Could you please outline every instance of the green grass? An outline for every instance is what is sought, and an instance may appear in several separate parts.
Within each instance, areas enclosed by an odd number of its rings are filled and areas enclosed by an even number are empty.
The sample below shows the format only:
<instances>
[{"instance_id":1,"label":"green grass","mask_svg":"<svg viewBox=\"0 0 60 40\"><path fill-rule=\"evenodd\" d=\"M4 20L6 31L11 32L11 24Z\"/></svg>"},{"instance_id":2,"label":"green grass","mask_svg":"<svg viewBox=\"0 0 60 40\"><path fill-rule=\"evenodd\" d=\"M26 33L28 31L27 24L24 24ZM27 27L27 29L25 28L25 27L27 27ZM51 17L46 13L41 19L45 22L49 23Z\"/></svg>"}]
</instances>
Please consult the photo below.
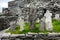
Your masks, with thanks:
<instances>
[{"instance_id":1,"label":"green grass","mask_svg":"<svg viewBox=\"0 0 60 40\"><path fill-rule=\"evenodd\" d=\"M36 23L36 26L34 30L30 30L30 28L29 23L25 23L24 30L21 32L19 33L26 33L31 32L38 33L39 31L39 27L40 27L39 23Z\"/></svg>"},{"instance_id":2,"label":"green grass","mask_svg":"<svg viewBox=\"0 0 60 40\"><path fill-rule=\"evenodd\" d=\"M34 30L30 30L30 28L29 23L25 23L24 29L21 33L20 28L20 26L17 26L15 31L8 30L5 32L10 32L12 34L24 34L30 32L38 33L39 31L39 29L40 25L38 21L36 24L36 26Z\"/></svg>"},{"instance_id":3,"label":"green grass","mask_svg":"<svg viewBox=\"0 0 60 40\"><path fill-rule=\"evenodd\" d=\"M5 31L10 33L13 34L20 34L20 30L19 32L20 28L20 26L17 26L15 31L9 30Z\"/></svg>"},{"instance_id":4,"label":"green grass","mask_svg":"<svg viewBox=\"0 0 60 40\"><path fill-rule=\"evenodd\" d=\"M13 34L25 34L29 32L40 33L39 29L40 25L40 23L38 22L34 25L36 26L34 30L30 30L29 23L25 23L24 30L22 31L20 31L20 26L17 26L15 31L7 30L7 32L9 32ZM53 32L60 32L60 21L56 20L52 20L53 22L52 21L53 27ZM43 33L48 34L49 31L44 30Z\"/></svg>"},{"instance_id":5,"label":"green grass","mask_svg":"<svg viewBox=\"0 0 60 40\"><path fill-rule=\"evenodd\" d=\"M60 21L58 20L53 20L53 27L54 25L53 30L55 32L60 32Z\"/></svg>"}]
</instances>

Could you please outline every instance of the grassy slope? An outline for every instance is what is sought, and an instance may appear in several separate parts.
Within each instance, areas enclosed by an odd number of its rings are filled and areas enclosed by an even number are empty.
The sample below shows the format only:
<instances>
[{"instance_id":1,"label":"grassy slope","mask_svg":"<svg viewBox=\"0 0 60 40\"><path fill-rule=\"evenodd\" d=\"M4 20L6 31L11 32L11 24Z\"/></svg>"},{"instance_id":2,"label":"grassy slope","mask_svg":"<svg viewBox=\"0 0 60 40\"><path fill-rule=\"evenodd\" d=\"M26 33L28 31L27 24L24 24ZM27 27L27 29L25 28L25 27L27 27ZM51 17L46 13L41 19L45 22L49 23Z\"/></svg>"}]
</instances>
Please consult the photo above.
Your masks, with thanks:
<instances>
[{"instance_id":1,"label":"grassy slope","mask_svg":"<svg viewBox=\"0 0 60 40\"><path fill-rule=\"evenodd\" d=\"M38 23L36 23L36 26L34 30L30 30L29 27L29 23L25 23L24 30L22 32L18 30L20 30L20 27L18 25L15 31L7 30L7 32L9 32L13 34L20 34L24 33L24 34L29 32L33 32L37 33L41 31L39 31L40 24ZM53 31L56 32L60 32L60 21L54 20L53 21ZM44 30L43 33L47 33L49 31Z\"/></svg>"}]
</instances>

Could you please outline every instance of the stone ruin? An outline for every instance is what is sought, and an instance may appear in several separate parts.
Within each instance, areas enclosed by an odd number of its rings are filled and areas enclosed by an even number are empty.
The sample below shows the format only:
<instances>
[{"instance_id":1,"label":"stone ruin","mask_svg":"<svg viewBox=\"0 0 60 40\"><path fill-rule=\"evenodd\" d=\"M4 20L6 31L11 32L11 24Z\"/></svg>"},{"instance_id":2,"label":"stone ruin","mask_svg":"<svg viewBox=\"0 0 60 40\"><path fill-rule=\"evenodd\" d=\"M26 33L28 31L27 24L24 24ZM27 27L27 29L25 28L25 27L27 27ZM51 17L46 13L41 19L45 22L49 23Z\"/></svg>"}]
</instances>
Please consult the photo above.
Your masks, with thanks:
<instances>
[{"instance_id":1,"label":"stone ruin","mask_svg":"<svg viewBox=\"0 0 60 40\"><path fill-rule=\"evenodd\" d=\"M9 22L6 18L5 16L0 16L0 31L8 28L9 26Z\"/></svg>"},{"instance_id":2,"label":"stone ruin","mask_svg":"<svg viewBox=\"0 0 60 40\"><path fill-rule=\"evenodd\" d=\"M19 8L19 10L18 11L20 11L20 12L17 12L18 14L21 14L19 15L21 17L23 16L24 19L23 20L26 19L26 16L29 23L30 23L30 28L32 31L35 28L35 23L36 23L37 18L39 18L39 20L42 20L42 21L40 21L41 25L43 25L43 26L41 26L42 29L45 26L45 23L43 22L43 17L44 17L44 15L46 14L46 10L49 10L50 11L51 9L52 13L51 13L51 16L50 16L51 20L50 20L48 23L46 23L46 25L47 27L46 28L47 30L53 30L53 26L52 26L52 18L51 18L52 17L52 14L57 14L57 13L54 13L54 11L56 11L57 12L58 11L59 12L59 8L54 7L57 6L55 2L53 2L54 0L49 0L48 1L47 0L45 1L44 0L42 1L42 0L37 0L37 1L36 0L33 0L33 1L28 1L28 0L16 0L16 1L14 1L15 4L12 3L13 5L10 8L15 7L15 8ZM49 19L49 18L47 18L45 15L46 18ZM49 15L48 13L47 15ZM48 26L47 24L49 24ZM51 24L51 27L50 27ZM45 2L43 3L43 2ZM20 10L20 9L22 9ZM53 10L55 10L53 11ZM46 3L47 2L47 3ZM16 9L17 10L17 9ZM22 11L22 12L21 11ZM21 13L20 12L21 12ZM28 17L27 16L28 16ZM51 22L50 21L51 21ZM24 25L24 24L23 24Z\"/></svg>"},{"instance_id":3,"label":"stone ruin","mask_svg":"<svg viewBox=\"0 0 60 40\"><path fill-rule=\"evenodd\" d=\"M16 23L17 22L17 18L19 17L17 15L13 16L13 15L8 8L3 8L3 11L2 12L3 14L0 15L0 27L1 27L0 32L1 30L8 29L8 28L12 29L12 30L15 29L16 26L18 25ZM13 26L14 28L12 28ZM11 27L11 28L10 28Z\"/></svg>"},{"instance_id":4,"label":"stone ruin","mask_svg":"<svg viewBox=\"0 0 60 40\"><path fill-rule=\"evenodd\" d=\"M35 23L36 23L37 19L39 20L41 27L39 30L41 29L41 30L43 29L44 30L44 26L45 26L45 20L47 17L45 16L46 18L44 18L44 16L46 14L47 11L46 10L49 10L50 11L51 9L52 13L51 13L52 15L50 16L51 19L50 21L52 20L51 16L53 16L53 15L55 16L56 14L60 14L55 12L59 12L59 10L60 8L59 7L58 1L57 2L55 0L46 0L46 1L45 0L33 0L31 1L31 0L28 1L28 0L14 0L14 1L8 2L8 8L3 8L3 12L2 13L4 14L2 16L6 16L6 18L9 20L10 24L11 27L15 29L16 28L16 21L18 25L20 25L20 27L22 31L24 29L24 24L25 22L29 22L30 23L30 29L33 30L35 28ZM51 27L51 29L50 29L50 27L49 28L48 27L46 27L47 30L49 30L49 29L51 30L53 28ZM50 26L51 25L52 26L52 22L50 22L48 26ZM19 23L20 21L24 23ZM12 19L9 19L11 17ZM56 5L57 3L58 5ZM55 17L56 19L57 17ZM59 16L58 19L59 19ZM11 26L14 26L14 27ZM56 6L58 6L56 7ZM41 28L43 28L41 29ZM44 2L44 3L43 3ZM47 15L48 15L48 14ZM48 18L49 19L49 18ZM48 23L47 23L48 24ZM13 24L13 25L12 25ZM42 25L43 25L43 26ZM46 25L47 26L47 25Z\"/></svg>"},{"instance_id":5,"label":"stone ruin","mask_svg":"<svg viewBox=\"0 0 60 40\"><path fill-rule=\"evenodd\" d=\"M50 34L19 34L15 35L15 34L10 35L12 34L5 35L6 33L2 35L1 34L0 40L60 40L60 38L59 34L52 34L54 35Z\"/></svg>"},{"instance_id":6,"label":"stone ruin","mask_svg":"<svg viewBox=\"0 0 60 40\"><path fill-rule=\"evenodd\" d=\"M47 5L49 3L50 4L47 0L45 1L45 0L43 0L45 3L42 2L42 0L41 0L42 3L40 3L40 0L33 0L32 1L30 0L28 1L28 0L15 0L15 1L11 1L11 2L9 2L9 5L8 5L9 7L8 8L4 8L2 13L4 14L0 15L0 26L1 27L0 30L4 30L4 29L10 28L11 30L14 31L18 23L21 29L20 31L24 30L24 27L23 26L24 26L24 22L30 22L30 29L33 30L35 28L35 23L36 23L37 19L39 20L40 23L40 28L39 29L40 31L44 31L44 26L45 26L45 19L47 19L47 17L48 15L50 16L51 19L51 15L49 15L50 13L48 14L46 13L46 9L48 10L49 8L53 10L52 15L54 15L54 16L52 16L52 19L57 18L58 17L59 20L59 16L58 16L57 17L55 16L56 14L60 14L55 12L59 12L59 8L54 8L54 5L53 8L49 7L52 6L53 4L52 5L48 5L48 8L45 8L45 5L44 4L46 4ZM23 35L14 35L14 34L7 34L7 35L5 34L2 35L0 34L0 40L60 40L60 34L59 35L58 34L57 35L54 35L54 34L51 35L51 34L39 34L39 33L34 35L34 34L23 34ZM50 26L49 25L47 26L46 24L46 28L47 28L47 30L49 30L50 31L50 28L49 28ZM23 22L21 25L20 21ZM48 21L49 22L52 20ZM52 0L53 2L54 0ZM48 3L46 3L47 1ZM39 6L38 4L40 4ZM51 1L51 0L48 0ZM45 14L45 17L44 17ZM32 2L32 3L31 3ZM37 3L38 2L38 3ZM35 4L34 3L35 3ZM55 4L54 4L55 5ZM50 11L49 11L50 12ZM47 16L46 15L47 15ZM55 16L55 17L54 16ZM48 24L48 23L47 24ZM49 27L48 26L49 26ZM51 27L52 28L52 27Z\"/></svg>"}]
</instances>

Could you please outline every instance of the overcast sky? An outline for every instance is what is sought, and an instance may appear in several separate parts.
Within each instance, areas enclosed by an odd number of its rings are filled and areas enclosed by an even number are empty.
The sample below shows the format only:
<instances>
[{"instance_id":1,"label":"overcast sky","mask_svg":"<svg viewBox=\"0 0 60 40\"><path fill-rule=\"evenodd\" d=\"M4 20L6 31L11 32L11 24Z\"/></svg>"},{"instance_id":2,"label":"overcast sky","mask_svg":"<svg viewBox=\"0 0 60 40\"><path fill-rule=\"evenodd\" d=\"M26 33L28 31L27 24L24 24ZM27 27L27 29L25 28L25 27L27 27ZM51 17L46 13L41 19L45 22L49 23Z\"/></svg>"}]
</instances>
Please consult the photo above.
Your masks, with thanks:
<instances>
[{"instance_id":1,"label":"overcast sky","mask_svg":"<svg viewBox=\"0 0 60 40\"><path fill-rule=\"evenodd\" d=\"M0 0L0 13L2 10L2 8L7 8L8 6L8 2L10 1L14 1L12 0Z\"/></svg>"}]
</instances>

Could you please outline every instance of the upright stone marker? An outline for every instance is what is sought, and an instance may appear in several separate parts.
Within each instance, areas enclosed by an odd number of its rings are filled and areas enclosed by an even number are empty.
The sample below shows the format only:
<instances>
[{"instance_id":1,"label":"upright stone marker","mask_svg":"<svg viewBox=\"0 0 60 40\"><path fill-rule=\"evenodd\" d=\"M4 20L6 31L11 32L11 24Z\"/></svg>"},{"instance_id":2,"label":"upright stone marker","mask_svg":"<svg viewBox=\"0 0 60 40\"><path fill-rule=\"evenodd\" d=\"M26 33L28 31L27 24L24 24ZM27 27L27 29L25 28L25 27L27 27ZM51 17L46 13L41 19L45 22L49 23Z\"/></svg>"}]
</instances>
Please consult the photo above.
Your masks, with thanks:
<instances>
[{"instance_id":1,"label":"upright stone marker","mask_svg":"<svg viewBox=\"0 0 60 40\"><path fill-rule=\"evenodd\" d=\"M16 22L15 21L11 21L13 22L10 22L10 29L13 31L15 31L16 26Z\"/></svg>"},{"instance_id":2,"label":"upright stone marker","mask_svg":"<svg viewBox=\"0 0 60 40\"><path fill-rule=\"evenodd\" d=\"M59 14L56 14L55 17L56 20L60 19L59 18Z\"/></svg>"},{"instance_id":3,"label":"upright stone marker","mask_svg":"<svg viewBox=\"0 0 60 40\"><path fill-rule=\"evenodd\" d=\"M18 19L18 24L20 27L20 31L23 31L24 29L24 21L20 16Z\"/></svg>"},{"instance_id":4,"label":"upright stone marker","mask_svg":"<svg viewBox=\"0 0 60 40\"><path fill-rule=\"evenodd\" d=\"M52 21L52 17L51 19L52 13L51 14L49 10L47 10L44 16L46 17L45 21L46 25L46 30L50 31L53 30Z\"/></svg>"},{"instance_id":5,"label":"upright stone marker","mask_svg":"<svg viewBox=\"0 0 60 40\"><path fill-rule=\"evenodd\" d=\"M43 17L40 21L40 26L39 30L42 31L44 31L45 22L44 21L45 18Z\"/></svg>"}]
</instances>

